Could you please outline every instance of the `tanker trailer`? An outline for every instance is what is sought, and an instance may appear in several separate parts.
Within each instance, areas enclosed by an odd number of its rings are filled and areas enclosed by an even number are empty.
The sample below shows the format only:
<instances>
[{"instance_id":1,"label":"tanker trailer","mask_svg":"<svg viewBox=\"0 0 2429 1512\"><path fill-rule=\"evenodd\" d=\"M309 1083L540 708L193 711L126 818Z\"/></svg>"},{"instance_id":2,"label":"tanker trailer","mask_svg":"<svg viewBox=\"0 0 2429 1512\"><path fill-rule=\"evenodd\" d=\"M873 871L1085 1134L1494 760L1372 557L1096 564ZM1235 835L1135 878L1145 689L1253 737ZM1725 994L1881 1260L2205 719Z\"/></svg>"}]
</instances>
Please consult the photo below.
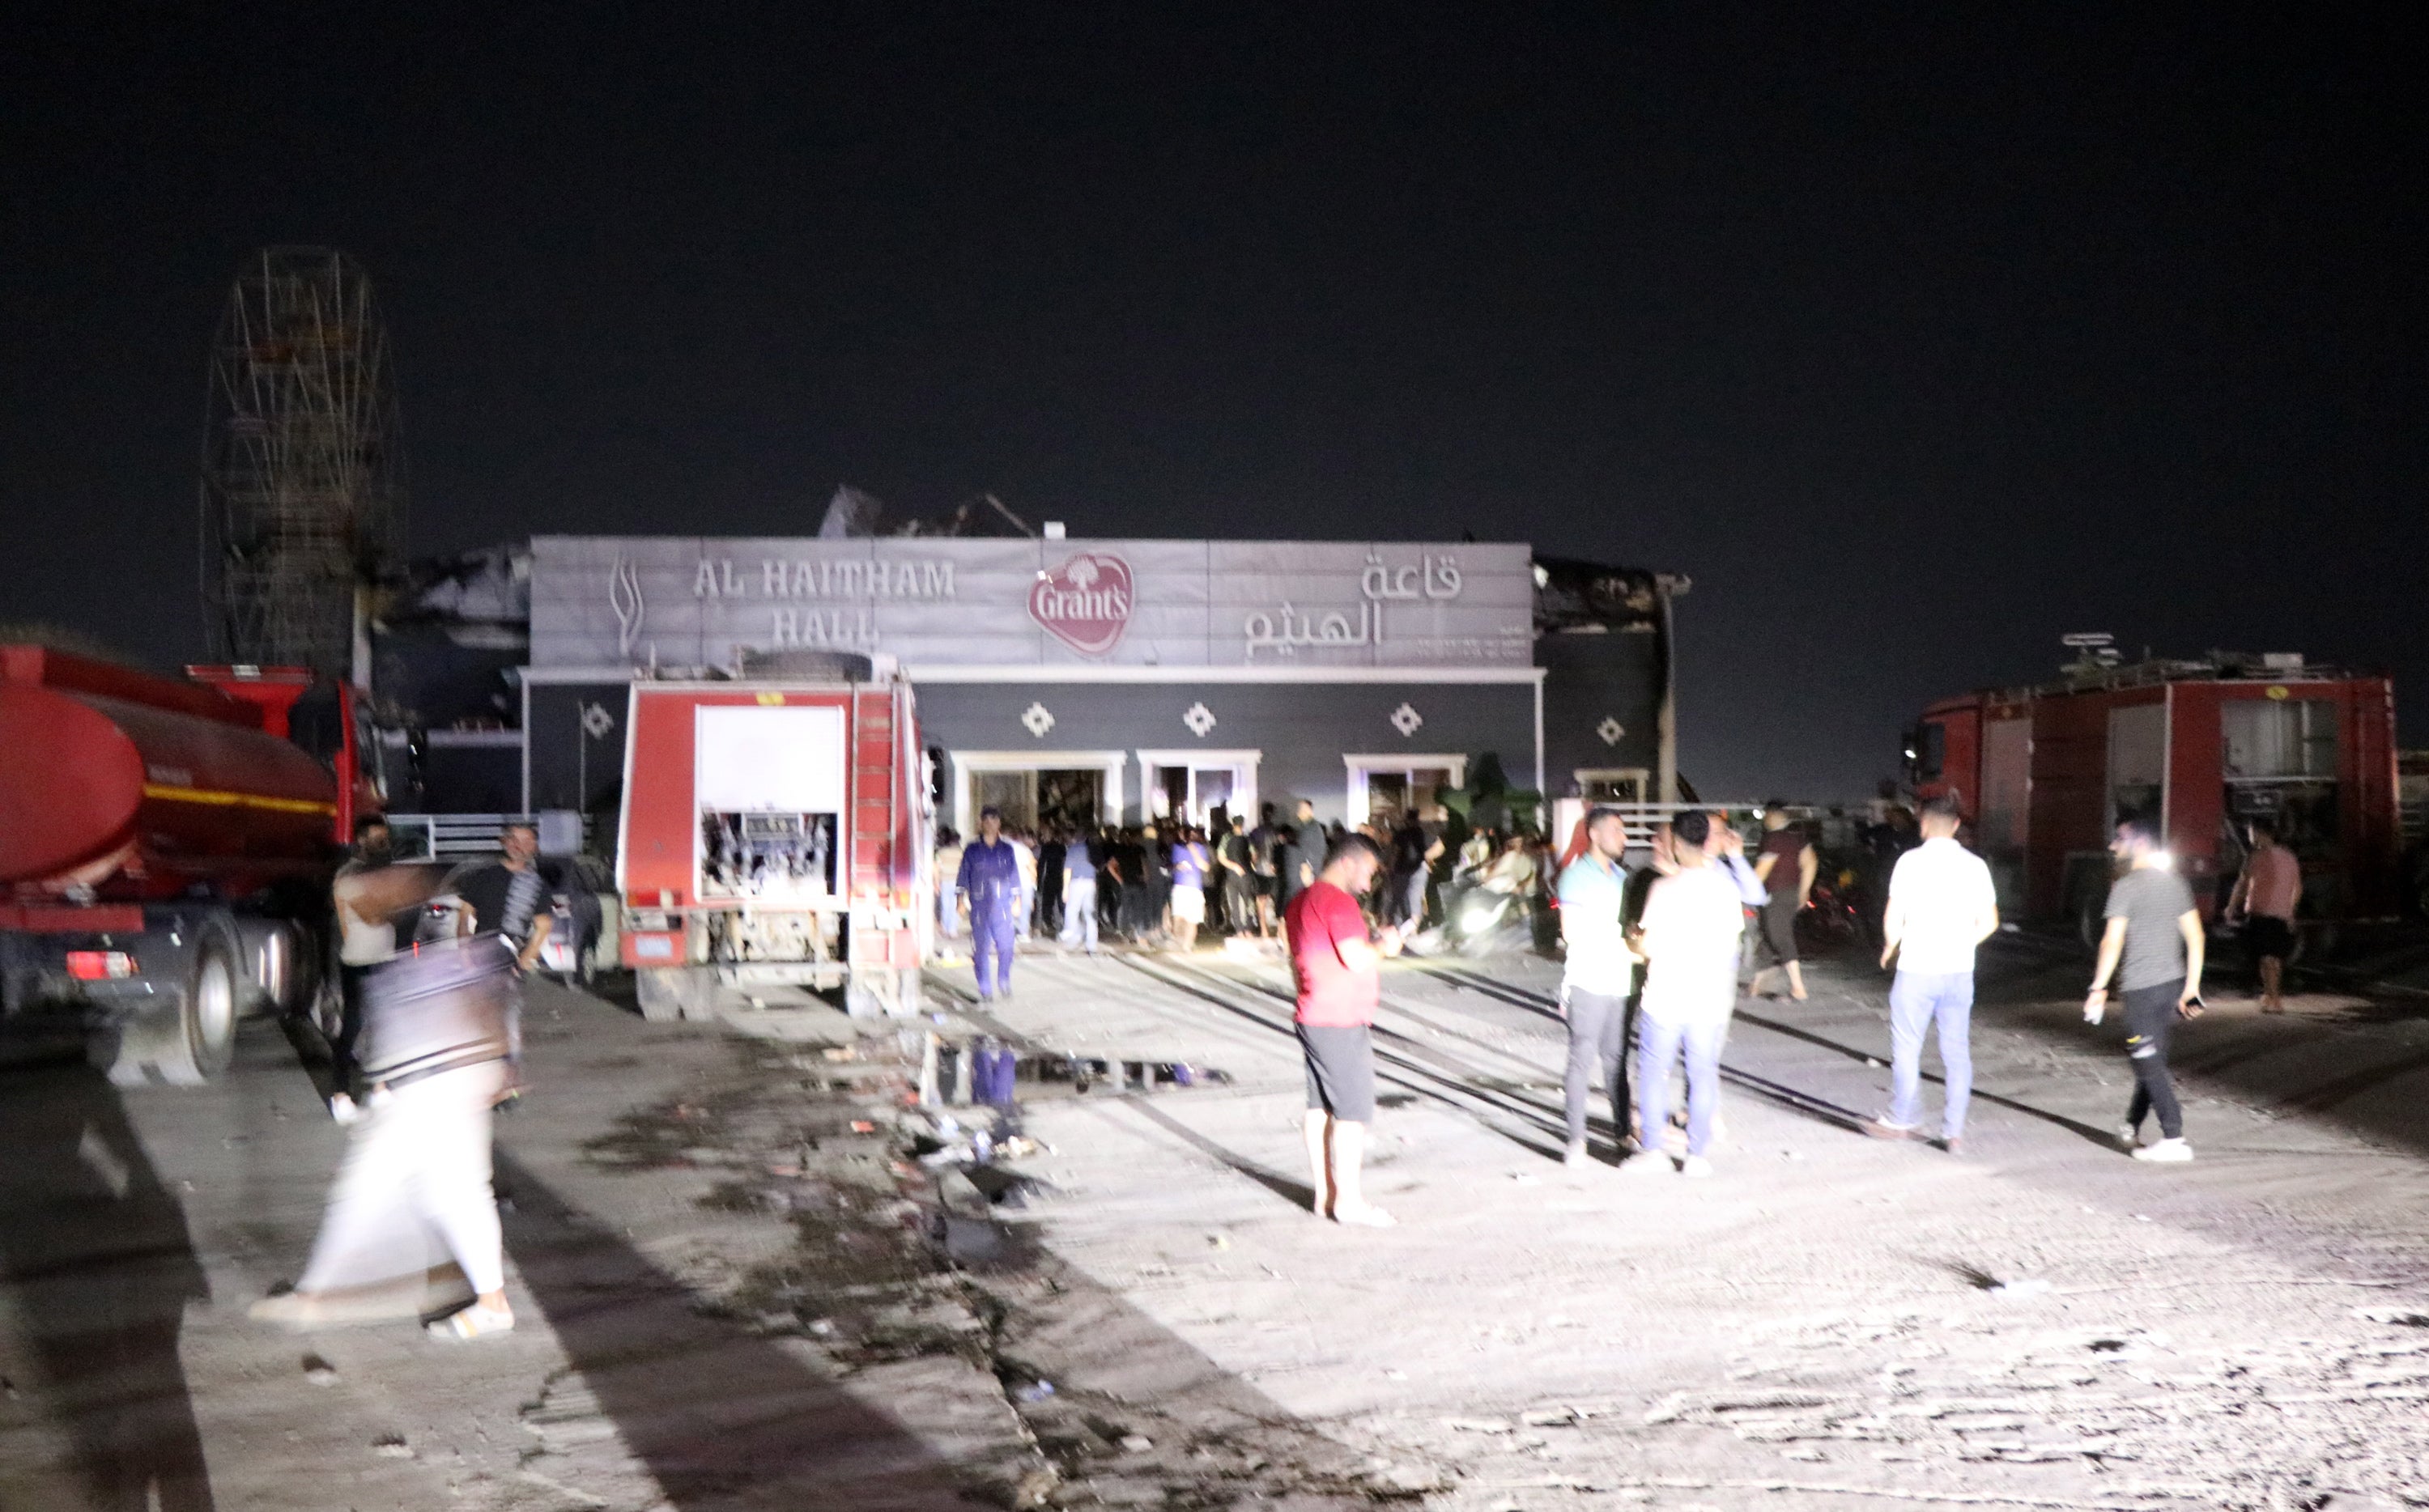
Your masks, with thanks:
<instances>
[{"instance_id":1,"label":"tanker trailer","mask_svg":"<svg viewBox=\"0 0 2429 1512\"><path fill-rule=\"evenodd\" d=\"M339 727L320 759L289 739L290 710L309 694L330 702L331 689L300 671L247 667L191 669L201 681L181 682L34 646L0 646L0 1015L59 1014L87 1031L94 1060L121 1084L205 1082L228 1063L239 1015L255 1007L289 1012L321 991L329 878L356 811L378 797L358 777L361 750L352 689L335 689Z\"/></svg>"}]
</instances>

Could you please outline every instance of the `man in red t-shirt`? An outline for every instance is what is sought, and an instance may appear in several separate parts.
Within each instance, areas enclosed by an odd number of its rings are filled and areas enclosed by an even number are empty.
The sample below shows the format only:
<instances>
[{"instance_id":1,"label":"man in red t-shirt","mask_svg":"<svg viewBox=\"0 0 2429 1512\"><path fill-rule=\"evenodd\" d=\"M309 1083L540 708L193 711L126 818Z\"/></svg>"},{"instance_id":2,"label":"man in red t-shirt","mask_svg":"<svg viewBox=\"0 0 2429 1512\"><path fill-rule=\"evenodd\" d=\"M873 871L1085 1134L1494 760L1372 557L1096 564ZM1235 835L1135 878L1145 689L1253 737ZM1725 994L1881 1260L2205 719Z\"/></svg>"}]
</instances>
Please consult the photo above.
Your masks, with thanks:
<instances>
[{"instance_id":1,"label":"man in red t-shirt","mask_svg":"<svg viewBox=\"0 0 2429 1512\"><path fill-rule=\"evenodd\" d=\"M1371 888L1382 859L1374 843L1363 834L1349 833L1331 846L1314 883L1292 898L1285 919L1297 991L1297 1030L1306 1057L1308 1107L1304 1130L1314 1180L1314 1211L1344 1224L1387 1228L1395 1223L1390 1214L1363 1200L1360 1180L1363 1145L1375 1101L1371 1027L1380 997L1380 960L1399 954L1403 936L1396 928L1372 938L1357 899Z\"/></svg>"}]
</instances>

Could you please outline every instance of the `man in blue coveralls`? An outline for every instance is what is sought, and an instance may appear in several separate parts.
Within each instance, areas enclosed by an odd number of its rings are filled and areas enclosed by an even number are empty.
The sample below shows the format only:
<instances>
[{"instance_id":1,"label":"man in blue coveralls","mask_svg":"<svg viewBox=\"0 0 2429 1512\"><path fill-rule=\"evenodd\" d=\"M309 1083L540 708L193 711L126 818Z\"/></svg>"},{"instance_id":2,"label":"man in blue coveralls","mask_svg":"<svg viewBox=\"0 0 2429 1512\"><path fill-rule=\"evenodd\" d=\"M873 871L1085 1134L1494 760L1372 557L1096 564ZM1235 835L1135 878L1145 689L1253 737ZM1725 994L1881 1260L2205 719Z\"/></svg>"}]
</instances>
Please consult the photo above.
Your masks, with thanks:
<instances>
[{"instance_id":1,"label":"man in blue coveralls","mask_svg":"<svg viewBox=\"0 0 2429 1512\"><path fill-rule=\"evenodd\" d=\"M956 884L967 910L973 937L973 965L982 1003L1009 997L1016 927L1022 897L1018 862L1013 846L1002 838L1001 814L992 806L981 810L979 839L966 846Z\"/></svg>"}]
</instances>

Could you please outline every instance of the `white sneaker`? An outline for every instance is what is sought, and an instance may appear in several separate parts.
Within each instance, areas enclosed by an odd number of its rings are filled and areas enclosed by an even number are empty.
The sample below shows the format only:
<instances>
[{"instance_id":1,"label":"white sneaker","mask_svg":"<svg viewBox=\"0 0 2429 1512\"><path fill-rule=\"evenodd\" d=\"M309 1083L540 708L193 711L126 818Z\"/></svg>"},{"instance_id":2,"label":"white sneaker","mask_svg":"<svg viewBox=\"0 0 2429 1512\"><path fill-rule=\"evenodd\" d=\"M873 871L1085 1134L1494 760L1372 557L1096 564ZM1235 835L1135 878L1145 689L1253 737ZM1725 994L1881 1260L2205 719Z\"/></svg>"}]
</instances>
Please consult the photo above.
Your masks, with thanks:
<instances>
[{"instance_id":1,"label":"white sneaker","mask_svg":"<svg viewBox=\"0 0 2429 1512\"><path fill-rule=\"evenodd\" d=\"M2122 1124L2117 1126L2116 1132L2120 1145L2131 1152L2137 1148L2140 1137L2140 1126L2130 1124Z\"/></svg>"},{"instance_id":2,"label":"white sneaker","mask_svg":"<svg viewBox=\"0 0 2429 1512\"><path fill-rule=\"evenodd\" d=\"M1580 1168L1587 1164L1589 1158L1588 1142L1577 1140L1566 1146L1563 1157L1563 1164L1571 1169Z\"/></svg>"},{"instance_id":3,"label":"white sneaker","mask_svg":"<svg viewBox=\"0 0 2429 1512\"><path fill-rule=\"evenodd\" d=\"M2132 1153L2134 1159L2159 1163L2181 1163L2192 1160L2194 1157L2192 1149L2185 1139L2180 1138L2164 1138L2152 1144L2134 1149Z\"/></svg>"},{"instance_id":4,"label":"white sneaker","mask_svg":"<svg viewBox=\"0 0 2429 1512\"><path fill-rule=\"evenodd\" d=\"M1710 1178L1713 1174L1713 1165L1706 1157L1690 1155L1682 1162L1679 1170L1682 1176L1694 1179Z\"/></svg>"},{"instance_id":5,"label":"white sneaker","mask_svg":"<svg viewBox=\"0 0 2429 1512\"><path fill-rule=\"evenodd\" d=\"M351 1096L343 1093L338 1093L329 1099L328 1109L334 1122L341 1126L354 1125L360 1116L360 1111Z\"/></svg>"}]
</instances>

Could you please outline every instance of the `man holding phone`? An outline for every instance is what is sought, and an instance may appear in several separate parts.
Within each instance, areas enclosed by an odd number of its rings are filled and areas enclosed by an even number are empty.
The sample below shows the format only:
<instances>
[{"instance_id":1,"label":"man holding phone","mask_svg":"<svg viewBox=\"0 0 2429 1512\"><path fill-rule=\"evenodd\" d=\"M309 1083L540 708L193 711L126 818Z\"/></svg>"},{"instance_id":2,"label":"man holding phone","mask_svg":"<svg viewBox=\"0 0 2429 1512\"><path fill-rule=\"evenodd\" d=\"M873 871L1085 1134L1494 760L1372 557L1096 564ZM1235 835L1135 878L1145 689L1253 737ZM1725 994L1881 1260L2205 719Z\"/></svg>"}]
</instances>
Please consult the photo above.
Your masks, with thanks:
<instances>
[{"instance_id":1,"label":"man holding phone","mask_svg":"<svg viewBox=\"0 0 2429 1512\"><path fill-rule=\"evenodd\" d=\"M2131 868L2110 886L2106 911L2107 923L2085 1011L2087 1023L2100 1024L2110 998L2107 984L2114 974L2123 1002L2128 1056L2138 1084L2120 1137L2135 1159L2157 1162L2189 1162L2194 1154L2184 1137L2181 1109L2168 1070L2168 1049L2174 1020L2197 1017L2203 1010L2200 990L2206 937L2190 888L2173 869L2173 861L2149 820L2132 817L2119 821L2110 851ZM2143 1119L2156 1109L2163 1138L2147 1146L2138 1144Z\"/></svg>"}]
</instances>

